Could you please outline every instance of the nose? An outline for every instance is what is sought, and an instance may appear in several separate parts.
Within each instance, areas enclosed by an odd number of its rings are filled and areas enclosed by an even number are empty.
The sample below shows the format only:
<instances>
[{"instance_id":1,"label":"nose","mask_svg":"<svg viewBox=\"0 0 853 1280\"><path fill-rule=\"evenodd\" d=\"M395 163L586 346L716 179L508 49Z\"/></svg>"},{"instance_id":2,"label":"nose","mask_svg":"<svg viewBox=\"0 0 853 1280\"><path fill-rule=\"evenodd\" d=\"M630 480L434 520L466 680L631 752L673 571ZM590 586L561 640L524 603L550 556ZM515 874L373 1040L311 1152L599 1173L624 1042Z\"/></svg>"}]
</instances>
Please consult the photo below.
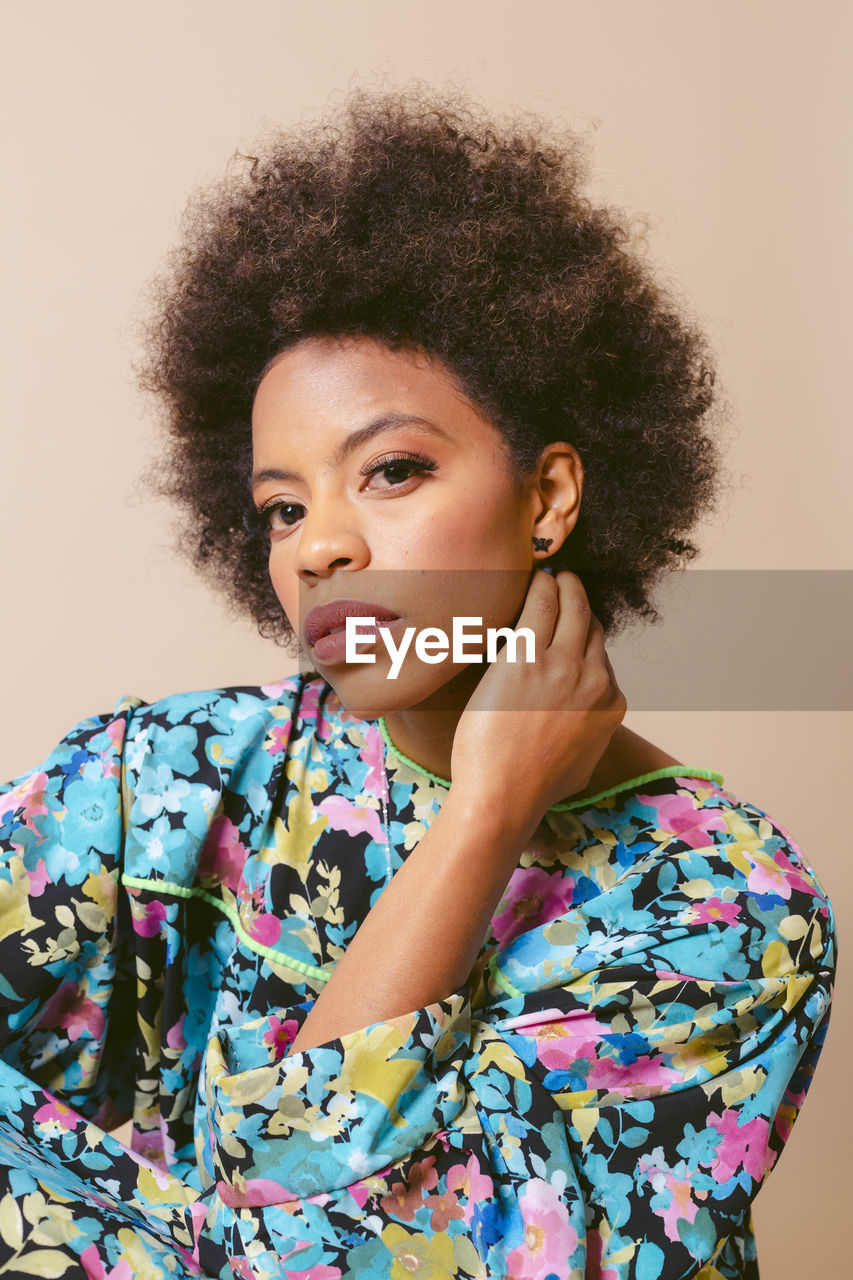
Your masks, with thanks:
<instances>
[{"instance_id":1,"label":"nose","mask_svg":"<svg viewBox=\"0 0 853 1280\"><path fill-rule=\"evenodd\" d=\"M338 568L354 570L366 567L370 559L368 547L354 514L340 497L331 495L324 499L315 499L304 516L299 535L297 574L302 582L307 583L328 577Z\"/></svg>"}]
</instances>

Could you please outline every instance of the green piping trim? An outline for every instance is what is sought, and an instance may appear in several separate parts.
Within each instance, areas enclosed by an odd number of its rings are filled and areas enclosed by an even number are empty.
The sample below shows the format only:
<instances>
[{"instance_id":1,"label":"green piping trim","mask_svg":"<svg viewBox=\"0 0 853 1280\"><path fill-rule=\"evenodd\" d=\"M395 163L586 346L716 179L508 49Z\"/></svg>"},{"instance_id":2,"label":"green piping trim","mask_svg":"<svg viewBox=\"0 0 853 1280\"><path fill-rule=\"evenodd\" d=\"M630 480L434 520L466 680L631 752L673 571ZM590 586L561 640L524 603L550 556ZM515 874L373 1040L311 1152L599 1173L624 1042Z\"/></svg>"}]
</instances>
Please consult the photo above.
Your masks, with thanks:
<instances>
[{"instance_id":1,"label":"green piping trim","mask_svg":"<svg viewBox=\"0 0 853 1280\"><path fill-rule=\"evenodd\" d=\"M670 765L635 777L608 789L578 800L558 802L550 810L567 810L591 804L622 791L665 777L686 777L716 781L721 787L724 783L724 778L721 773L706 769L679 765ZM445 787L451 787L451 781L431 772L398 749L391 738L383 715L378 722L380 731L387 748L391 749L398 759L416 772Z\"/></svg>"},{"instance_id":2,"label":"green piping trim","mask_svg":"<svg viewBox=\"0 0 853 1280\"><path fill-rule=\"evenodd\" d=\"M393 751L397 758L415 771L442 786L447 788L451 787L451 781L431 772L406 755L396 747L390 735L383 715L378 722L381 734L387 748Z\"/></svg>"},{"instance_id":3,"label":"green piping trim","mask_svg":"<svg viewBox=\"0 0 853 1280\"><path fill-rule=\"evenodd\" d=\"M243 926L236 909L207 891L197 887L190 887L165 881L145 879L125 874L120 879L124 886L182 898L198 897L223 913L230 921L241 941L252 951L271 961L282 963L296 971L325 983L331 976L329 972L298 960L285 953L260 943L250 937Z\"/></svg>"},{"instance_id":4,"label":"green piping trim","mask_svg":"<svg viewBox=\"0 0 853 1280\"><path fill-rule=\"evenodd\" d=\"M504 992L512 997L517 997L524 996L522 992L508 981L499 968L496 961L496 956L493 955L489 962L489 969L495 982Z\"/></svg>"},{"instance_id":5,"label":"green piping trim","mask_svg":"<svg viewBox=\"0 0 853 1280\"><path fill-rule=\"evenodd\" d=\"M722 786L724 782L723 774L711 770L687 766L671 765L652 771L626 781L611 788L577 800L561 802L551 807L557 810L565 810L593 804L620 791L638 786L665 777L680 777L712 780Z\"/></svg>"}]
</instances>

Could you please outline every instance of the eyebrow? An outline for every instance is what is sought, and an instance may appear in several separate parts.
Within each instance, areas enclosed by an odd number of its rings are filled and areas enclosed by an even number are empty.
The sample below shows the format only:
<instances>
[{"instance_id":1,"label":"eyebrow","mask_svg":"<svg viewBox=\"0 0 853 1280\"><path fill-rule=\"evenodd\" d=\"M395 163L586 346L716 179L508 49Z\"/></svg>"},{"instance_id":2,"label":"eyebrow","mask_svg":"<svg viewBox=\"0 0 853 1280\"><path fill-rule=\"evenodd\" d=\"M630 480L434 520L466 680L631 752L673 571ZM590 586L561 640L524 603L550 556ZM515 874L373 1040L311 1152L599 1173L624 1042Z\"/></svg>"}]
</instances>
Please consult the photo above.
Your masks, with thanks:
<instances>
[{"instance_id":1,"label":"eyebrow","mask_svg":"<svg viewBox=\"0 0 853 1280\"><path fill-rule=\"evenodd\" d=\"M435 423L415 415L389 411L349 434L337 449L332 458L332 467L338 467L360 446L377 435L394 430L403 426L416 426L431 434L446 440L452 439L448 433ZM305 481L298 472L278 468L264 468L252 474L252 488L266 481Z\"/></svg>"}]
</instances>

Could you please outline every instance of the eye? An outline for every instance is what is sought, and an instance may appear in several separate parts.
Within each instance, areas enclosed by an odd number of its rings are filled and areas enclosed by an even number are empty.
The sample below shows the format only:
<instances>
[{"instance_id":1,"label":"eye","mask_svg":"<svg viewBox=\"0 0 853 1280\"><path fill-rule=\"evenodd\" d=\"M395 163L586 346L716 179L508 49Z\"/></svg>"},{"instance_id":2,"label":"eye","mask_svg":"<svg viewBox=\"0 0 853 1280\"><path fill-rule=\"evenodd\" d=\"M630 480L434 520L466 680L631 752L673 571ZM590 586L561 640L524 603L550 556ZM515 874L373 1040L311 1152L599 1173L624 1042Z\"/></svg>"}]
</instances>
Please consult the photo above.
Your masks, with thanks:
<instances>
[{"instance_id":1,"label":"eye","mask_svg":"<svg viewBox=\"0 0 853 1280\"><path fill-rule=\"evenodd\" d=\"M378 488L390 488L403 484L417 474L436 470L438 465L435 460L422 454L413 453L387 456L375 461L362 470L361 474L369 478L382 473L390 482Z\"/></svg>"},{"instance_id":2,"label":"eye","mask_svg":"<svg viewBox=\"0 0 853 1280\"><path fill-rule=\"evenodd\" d=\"M274 533L291 528L304 517L304 507L300 504L289 502L274 501L258 510L258 517L264 529L270 533Z\"/></svg>"}]
</instances>

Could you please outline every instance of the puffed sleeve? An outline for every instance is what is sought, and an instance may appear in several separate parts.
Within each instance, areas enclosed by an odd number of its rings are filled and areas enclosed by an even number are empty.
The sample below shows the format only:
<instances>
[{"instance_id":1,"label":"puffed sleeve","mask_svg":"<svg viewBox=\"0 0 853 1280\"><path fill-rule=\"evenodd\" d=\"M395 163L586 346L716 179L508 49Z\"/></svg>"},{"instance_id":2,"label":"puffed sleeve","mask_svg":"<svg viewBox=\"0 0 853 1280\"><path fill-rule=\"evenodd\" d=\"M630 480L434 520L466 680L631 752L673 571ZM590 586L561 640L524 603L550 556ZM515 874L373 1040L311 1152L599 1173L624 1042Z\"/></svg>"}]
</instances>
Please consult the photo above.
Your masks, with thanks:
<instances>
[{"instance_id":1,"label":"puffed sleeve","mask_svg":"<svg viewBox=\"0 0 853 1280\"><path fill-rule=\"evenodd\" d=\"M808 1086L826 1027L834 963L833 922L827 899L793 843L759 809L723 803L699 840L646 842L642 853L600 892L514 939L492 958L487 982L474 1001L467 989L423 1010L377 1024L299 1054L282 1055L306 1015L306 1006L218 1032L208 1046L204 1079L209 1127L205 1151L207 1230L228 1242L233 1263L261 1276L279 1274L264 1258L286 1258L293 1270L326 1276L418 1273L467 1277L656 1278L696 1276L711 1260L721 1276L745 1276L751 1246L748 1218L751 1201L780 1152Z\"/></svg>"},{"instance_id":2,"label":"puffed sleeve","mask_svg":"<svg viewBox=\"0 0 853 1280\"><path fill-rule=\"evenodd\" d=\"M62 1091L73 1105L94 1106L93 1089L113 1103L127 1093L132 1074L121 1052L128 1039L123 1011L127 1003L112 1000L118 980L133 981L118 952L119 879L123 836L121 784L122 756L129 712L141 703L136 698L121 699L113 714L86 719L67 734L38 768L2 788L0 799L0 1052L5 1060L44 1087ZM101 1071L108 1035L110 1071Z\"/></svg>"}]
</instances>

